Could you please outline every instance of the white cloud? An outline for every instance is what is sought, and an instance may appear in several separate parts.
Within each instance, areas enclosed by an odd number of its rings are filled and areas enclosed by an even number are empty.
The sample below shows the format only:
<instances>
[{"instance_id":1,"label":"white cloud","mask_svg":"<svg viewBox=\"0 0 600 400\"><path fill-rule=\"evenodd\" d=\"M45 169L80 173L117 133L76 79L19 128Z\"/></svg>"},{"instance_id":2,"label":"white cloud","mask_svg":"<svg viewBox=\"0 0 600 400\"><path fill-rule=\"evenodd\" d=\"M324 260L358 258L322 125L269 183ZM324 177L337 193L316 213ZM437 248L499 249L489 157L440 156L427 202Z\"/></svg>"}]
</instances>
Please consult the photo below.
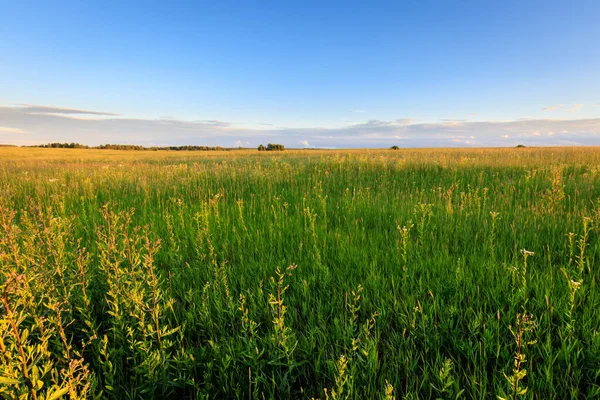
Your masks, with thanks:
<instances>
[{"instance_id":1,"label":"white cloud","mask_svg":"<svg viewBox=\"0 0 600 400\"><path fill-rule=\"evenodd\" d=\"M405 118L386 121L373 119L368 121L334 128L308 127L304 128L242 127L226 121L212 120L189 121L170 119L139 119L107 116L104 112L92 111L91 117L83 119L71 114L24 112L22 107L0 107L0 134L1 143L12 144L29 144L55 142L76 142L92 145L108 143L120 143L150 145L213 145L230 146L234 144L252 147L262 143L280 143L290 147L298 146L350 148L363 147L377 147L386 148L401 141L403 147L440 147L466 145L491 146L506 146L513 142L504 139L510 138L526 145L600 145L600 118L590 119L534 119L503 121L461 121L457 120L423 123ZM540 132L544 135L533 135L532 132ZM27 133L26 137L16 133Z\"/></svg>"},{"instance_id":2,"label":"white cloud","mask_svg":"<svg viewBox=\"0 0 600 400\"><path fill-rule=\"evenodd\" d=\"M107 112L94 111L78 109L59 107L38 105L22 104L16 109L24 113L52 114L72 115L85 114L89 115L106 116L116 116L120 114L118 114Z\"/></svg>"},{"instance_id":3,"label":"white cloud","mask_svg":"<svg viewBox=\"0 0 600 400\"><path fill-rule=\"evenodd\" d=\"M544 111L552 111L558 109L559 109L565 106L564 104L558 104L560 105L555 105L543 108L541 109Z\"/></svg>"},{"instance_id":4,"label":"white cloud","mask_svg":"<svg viewBox=\"0 0 600 400\"><path fill-rule=\"evenodd\" d=\"M575 112L577 111L585 105L581 104L574 104L572 108L567 111L571 112Z\"/></svg>"},{"instance_id":5,"label":"white cloud","mask_svg":"<svg viewBox=\"0 0 600 400\"><path fill-rule=\"evenodd\" d=\"M462 126L464 122L467 122L464 120L442 120L442 121L441 125L445 126L454 127Z\"/></svg>"},{"instance_id":6,"label":"white cloud","mask_svg":"<svg viewBox=\"0 0 600 400\"><path fill-rule=\"evenodd\" d=\"M535 131L531 133L531 136L541 136L541 133L539 131Z\"/></svg>"},{"instance_id":7,"label":"white cloud","mask_svg":"<svg viewBox=\"0 0 600 400\"><path fill-rule=\"evenodd\" d=\"M572 104L574 105L558 104L560 105L555 105L543 108L541 109L544 111L552 111L565 108L565 107L571 107L565 110L566 111L571 112L575 112L584 107L584 104Z\"/></svg>"},{"instance_id":8,"label":"white cloud","mask_svg":"<svg viewBox=\"0 0 600 400\"><path fill-rule=\"evenodd\" d=\"M27 133L27 131L19 128L6 127L0 126L0 133L5 133L22 134Z\"/></svg>"},{"instance_id":9,"label":"white cloud","mask_svg":"<svg viewBox=\"0 0 600 400\"><path fill-rule=\"evenodd\" d=\"M354 113L365 113L368 111L361 109L355 109L351 111Z\"/></svg>"}]
</instances>

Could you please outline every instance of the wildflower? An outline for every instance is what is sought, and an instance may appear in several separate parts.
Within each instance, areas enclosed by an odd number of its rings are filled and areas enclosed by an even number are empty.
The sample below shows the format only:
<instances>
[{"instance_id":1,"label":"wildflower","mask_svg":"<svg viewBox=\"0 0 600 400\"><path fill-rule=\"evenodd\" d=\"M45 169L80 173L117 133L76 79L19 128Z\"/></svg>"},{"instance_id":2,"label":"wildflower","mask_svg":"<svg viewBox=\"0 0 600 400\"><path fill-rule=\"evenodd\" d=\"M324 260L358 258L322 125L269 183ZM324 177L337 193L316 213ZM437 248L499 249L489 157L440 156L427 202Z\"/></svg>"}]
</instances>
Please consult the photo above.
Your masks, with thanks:
<instances>
[{"instance_id":1,"label":"wildflower","mask_svg":"<svg viewBox=\"0 0 600 400\"><path fill-rule=\"evenodd\" d=\"M578 289L580 286L581 288L582 282L578 281L570 280L570 286L575 289Z\"/></svg>"}]
</instances>

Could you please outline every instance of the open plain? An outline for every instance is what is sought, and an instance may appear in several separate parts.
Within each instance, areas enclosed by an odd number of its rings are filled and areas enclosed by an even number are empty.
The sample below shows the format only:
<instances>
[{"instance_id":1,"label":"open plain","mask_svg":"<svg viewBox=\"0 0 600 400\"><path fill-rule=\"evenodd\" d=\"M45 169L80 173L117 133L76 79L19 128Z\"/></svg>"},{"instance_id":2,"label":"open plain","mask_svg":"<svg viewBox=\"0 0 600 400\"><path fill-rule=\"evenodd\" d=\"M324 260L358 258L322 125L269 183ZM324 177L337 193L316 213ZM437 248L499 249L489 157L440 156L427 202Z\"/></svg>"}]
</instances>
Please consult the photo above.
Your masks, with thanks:
<instances>
[{"instance_id":1,"label":"open plain","mask_svg":"<svg viewBox=\"0 0 600 400\"><path fill-rule=\"evenodd\" d=\"M594 398L600 397L600 238L600 148L511 148L507 149L317 150L193 152L0 148L0 351L0 397L54 399L61 396L113 398L336 398L515 398L524 394L537 399Z\"/></svg>"}]
</instances>

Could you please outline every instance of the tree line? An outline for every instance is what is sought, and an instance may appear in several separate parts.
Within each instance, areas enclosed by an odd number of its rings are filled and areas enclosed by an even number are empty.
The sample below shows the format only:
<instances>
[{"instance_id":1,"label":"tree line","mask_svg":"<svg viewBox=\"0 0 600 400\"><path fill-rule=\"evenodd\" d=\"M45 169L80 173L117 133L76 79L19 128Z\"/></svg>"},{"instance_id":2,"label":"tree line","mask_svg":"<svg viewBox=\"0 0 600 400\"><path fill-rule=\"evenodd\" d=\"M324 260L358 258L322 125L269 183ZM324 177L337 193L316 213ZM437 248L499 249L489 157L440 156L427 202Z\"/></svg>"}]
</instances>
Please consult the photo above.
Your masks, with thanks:
<instances>
[{"instance_id":1,"label":"tree line","mask_svg":"<svg viewBox=\"0 0 600 400\"><path fill-rule=\"evenodd\" d=\"M97 146L90 146L77 143L60 143L52 143L28 146L26 147L47 148L61 148L84 149L122 150L147 151L162 151L166 150L173 151L216 151L231 150L231 149L218 146L201 146L195 145L173 146L157 146L147 147L140 145L112 144L104 144ZM267 146L260 144L257 149L260 151L281 151L285 150L285 146L281 144L268 143Z\"/></svg>"},{"instance_id":2,"label":"tree line","mask_svg":"<svg viewBox=\"0 0 600 400\"><path fill-rule=\"evenodd\" d=\"M194 145L176 146L157 146L147 147L139 145L108 144L104 144L97 146L89 146L77 143L49 143L46 144L30 146L28 147L49 148L64 148L87 149L119 150L150 151L162 151L166 150L173 151L213 151L230 150L219 146L198 146Z\"/></svg>"}]
</instances>

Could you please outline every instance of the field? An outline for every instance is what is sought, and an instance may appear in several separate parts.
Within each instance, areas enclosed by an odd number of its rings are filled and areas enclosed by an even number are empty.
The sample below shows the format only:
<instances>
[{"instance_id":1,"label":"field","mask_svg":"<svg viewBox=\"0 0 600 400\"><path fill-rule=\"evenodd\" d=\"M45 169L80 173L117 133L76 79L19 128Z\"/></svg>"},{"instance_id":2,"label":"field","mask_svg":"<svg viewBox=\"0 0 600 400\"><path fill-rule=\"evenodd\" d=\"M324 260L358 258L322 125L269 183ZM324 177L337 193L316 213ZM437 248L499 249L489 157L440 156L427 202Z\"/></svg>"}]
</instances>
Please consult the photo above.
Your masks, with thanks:
<instances>
[{"instance_id":1,"label":"field","mask_svg":"<svg viewBox=\"0 0 600 400\"><path fill-rule=\"evenodd\" d=\"M145 152L0 148L0 397L42 399L73 398L143 399L162 398L302 398L339 399L494 398L579 399L600 397L600 240L600 148L315 151Z\"/></svg>"}]
</instances>

